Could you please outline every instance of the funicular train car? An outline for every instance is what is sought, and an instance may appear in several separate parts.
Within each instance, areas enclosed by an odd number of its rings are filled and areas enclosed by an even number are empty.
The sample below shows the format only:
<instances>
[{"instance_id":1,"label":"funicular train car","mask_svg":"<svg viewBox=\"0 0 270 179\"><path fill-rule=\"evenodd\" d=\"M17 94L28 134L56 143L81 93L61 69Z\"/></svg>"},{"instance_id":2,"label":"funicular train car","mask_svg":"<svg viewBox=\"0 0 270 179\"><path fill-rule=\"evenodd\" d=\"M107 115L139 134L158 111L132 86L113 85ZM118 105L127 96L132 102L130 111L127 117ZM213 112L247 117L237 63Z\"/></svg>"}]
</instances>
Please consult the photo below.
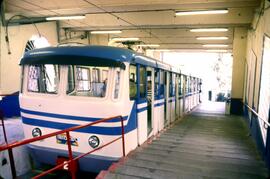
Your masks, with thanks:
<instances>
[{"instance_id":1,"label":"funicular train car","mask_svg":"<svg viewBox=\"0 0 270 179\"><path fill-rule=\"evenodd\" d=\"M125 140L126 153L130 152L177 119L190 109L191 94L190 89L190 77L180 73L179 69L173 68L169 65L127 49L104 46L59 46L32 50L25 53L21 60L22 72L22 87L20 95L20 105L25 137L30 138L46 134L95 121L99 119L120 115L124 116ZM118 119L105 122L71 133L71 143L75 156L88 151L102 145L116 137L121 135L121 125ZM65 135L58 135L29 145L33 157L40 162L54 165L58 158L68 156ZM122 157L121 142L120 140L79 160L80 170L92 171L96 172L106 168L112 163Z\"/></svg>"}]
</instances>

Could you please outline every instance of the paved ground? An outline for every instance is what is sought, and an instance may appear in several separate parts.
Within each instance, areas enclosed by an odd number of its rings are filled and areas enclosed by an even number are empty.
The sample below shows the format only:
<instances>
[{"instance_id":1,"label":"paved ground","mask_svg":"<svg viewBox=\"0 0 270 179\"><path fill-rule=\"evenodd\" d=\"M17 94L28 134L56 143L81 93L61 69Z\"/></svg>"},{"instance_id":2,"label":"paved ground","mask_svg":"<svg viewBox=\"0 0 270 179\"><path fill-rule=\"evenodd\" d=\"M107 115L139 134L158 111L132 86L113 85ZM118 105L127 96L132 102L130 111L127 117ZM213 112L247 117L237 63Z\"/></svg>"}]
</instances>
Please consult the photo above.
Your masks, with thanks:
<instances>
[{"instance_id":1,"label":"paved ground","mask_svg":"<svg viewBox=\"0 0 270 179\"><path fill-rule=\"evenodd\" d=\"M211 111L207 106L202 106L176 124L176 125L162 134L158 139L153 141L150 145L140 147L121 164L115 170L108 173L104 178L165 178L169 179L174 178L224 178L247 179L268 178L268 171L260 157L250 136L246 125L244 121L241 117L224 115L224 110ZM222 109L220 106L216 109Z\"/></svg>"}]
</instances>

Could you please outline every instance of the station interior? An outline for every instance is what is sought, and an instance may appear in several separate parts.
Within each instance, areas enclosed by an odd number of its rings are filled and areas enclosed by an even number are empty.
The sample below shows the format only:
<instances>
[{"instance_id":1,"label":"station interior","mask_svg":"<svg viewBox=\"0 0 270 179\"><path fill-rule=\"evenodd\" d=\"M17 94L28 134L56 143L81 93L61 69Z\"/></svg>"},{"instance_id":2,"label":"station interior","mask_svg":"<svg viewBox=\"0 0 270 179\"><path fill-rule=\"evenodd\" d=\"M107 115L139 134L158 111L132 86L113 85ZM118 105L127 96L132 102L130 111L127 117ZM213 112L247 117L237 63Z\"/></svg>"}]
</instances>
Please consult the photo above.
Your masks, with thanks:
<instances>
[{"instance_id":1,"label":"station interior","mask_svg":"<svg viewBox=\"0 0 270 179\"><path fill-rule=\"evenodd\" d=\"M46 178L182 178L269 178L270 160L270 15L270 0L31 0L1 0L0 44L0 179L19 178L44 178L43 173L58 164L62 165L55 171L48 172ZM135 53L156 61L155 63L170 65L172 69L178 69L176 79L192 79L197 89L188 97L176 93L180 105L174 104L179 111L167 111L165 115L173 116L174 120L153 132L148 132L145 139L132 148L123 142L129 142L130 135L124 133L120 138L118 147L113 148L111 152L126 150L128 151L108 166L97 171L82 171L73 159L77 155L69 156L69 162L59 160L53 161L56 165L49 165L36 161L28 147L29 146L26 129L22 115L26 113L25 106L31 106L19 100L24 99L23 86L26 76L22 59L32 55L45 52L43 48L65 48L71 46L79 47L90 46L107 46L119 49L128 49ZM96 151L92 155L108 152L106 144L104 148L88 148ZM69 113L63 114L64 106L56 106L61 120ZM49 117L50 111L29 112L28 116L46 113ZM71 137L64 150L68 151L67 146L74 148ZM97 110L101 114L109 110L105 107ZM77 115L84 109L74 106ZM151 126L157 115L151 111L152 120ZM141 73L139 64L133 73ZM61 66L61 74L67 71L67 67ZM155 84L160 82L153 81L152 92L156 89ZM39 152L35 155L45 156L46 153ZM106 55L106 50L97 52ZM151 91L152 101L156 100ZM177 82L176 88L183 83ZM188 110L181 109L189 105ZM94 161L91 165L100 165ZM137 112L138 121L141 113ZM156 103L151 104L154 110ZM154 76L157 71L151 71ZM131 71L131 67L124 69ZM149 71L146 66L147 76Z\"/></svg>"}]
</instances>

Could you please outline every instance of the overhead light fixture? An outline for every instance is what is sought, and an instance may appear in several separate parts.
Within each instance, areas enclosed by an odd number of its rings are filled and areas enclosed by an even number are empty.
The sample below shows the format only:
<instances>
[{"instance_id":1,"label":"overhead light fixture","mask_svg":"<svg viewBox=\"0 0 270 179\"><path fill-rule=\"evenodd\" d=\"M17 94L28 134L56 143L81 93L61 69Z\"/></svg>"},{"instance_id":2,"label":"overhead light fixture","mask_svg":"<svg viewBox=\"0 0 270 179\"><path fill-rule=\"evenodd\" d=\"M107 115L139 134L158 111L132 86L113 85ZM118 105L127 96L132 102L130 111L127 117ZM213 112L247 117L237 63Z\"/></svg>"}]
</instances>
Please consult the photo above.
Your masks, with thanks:
<instances>
[{"instance_id":1,"label":"overhead light fixture","mask_svg":"<svg viewBox=\"0 0 270 179\"><path fill-rule=\"evenodd\" d=\"M226 32L229 30L226 28L202 28L198 29L190 29L190 32Z\"/></svg>"},{"instance_id":2,"label":"overhead light fixture","mask_svg":"<svg viewBox=\"0 0 270 179\"><path fill-rule=\"evenodd\" d=\"M92 31L89 33L94 34L118 34L123 32L120 30L111 30L109 31Z\"/></svg>"},{"instance_id":3,"label":"overhead light fixture","mask_svg":"<svg viewBox=\"0 0 270 179\"><path fill-rule=\"evenodd\" d=\"M225 53L229 51L227 50L217 49L213 50L215 49L211 50L204 50L207 52L212 52L213 53L218 52Z\"/></svg>"},{"instance_id":4,"label":"overhead light fixture","mask_svg":"<svg viewBox=\"0 0 270 179\"><path fill-rule=\"evenodd\" d=\"M175 13L175 15L180 16L195 15L200 15L215 14L224 14L228 13L228 10L226 9L222 9L224 10L206 10L190 11L180 11Z\"/></svg>"},{"instance_id":5,"label":"overhead light fixture","mask_svg":"<svg viewBox=\"0 0 270 179\"><path fill-rule=\"evenodd\" d=\"M228 47L228 45L226 44L206 44L202 46L205 47L219 47L223 48L224 47Z\"/></svg>"},{"instance_id":6,"label":"overhead light fixture","mask_svg":"<svg viewBox=\"0 0 270 179\"><path fill-rule=\"evenodd\" d=\"M111 40L116 41L139 41L139 38L114 38Z\"/></svg>"},{"instance_id":7,"label":"overhead light fixture","mask_svg":"<svg viewBox=\"0 0 270 179\"><path fill-rule=\"evenodd\" d=\"M49 21L56 20L76 20L83 19L86 17L83 15L79 15L75 16L60 16L48 17L45 19Z\"/></svg>"},{"instance_id":8,"label":"overhead light fixture","mask_svg":"<svg viewBox=\"0 0 270 179\"><path fill-rule=\"evenodd\" d=\"M157 44L140 44L136 46L143 47L159 47L161 45Z\"/></svg>"},{"instance_id":9,"label":"overhead light fixture","mask_svg":"<svg viewBox=\"0 0 270 179\"><path fill-rule=\"evenodd\" d=\"M222 37L198 37L195 39L200 40L228 40L228 37L224 37L226 36Z\"/></svg>"}]
</instances>

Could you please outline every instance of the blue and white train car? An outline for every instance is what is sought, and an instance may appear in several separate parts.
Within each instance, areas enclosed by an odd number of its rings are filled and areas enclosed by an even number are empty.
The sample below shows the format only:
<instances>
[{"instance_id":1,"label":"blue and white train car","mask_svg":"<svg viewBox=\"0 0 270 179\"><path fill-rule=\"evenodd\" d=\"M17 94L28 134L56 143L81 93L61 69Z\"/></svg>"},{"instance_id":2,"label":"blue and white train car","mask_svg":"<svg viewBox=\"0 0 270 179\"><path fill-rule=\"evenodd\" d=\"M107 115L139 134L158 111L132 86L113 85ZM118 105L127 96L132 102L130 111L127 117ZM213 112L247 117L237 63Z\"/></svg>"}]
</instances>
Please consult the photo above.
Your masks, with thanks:
<instances>
[{"instance_id":1,"label":"blue and white train car","mask_svg":"<svg viewBox=\"0 0 270 179\"><path fill-rule=\"evenodd\" d=\"M26 138L29 138L54 132L75 126L81 125L104 118L120 115L124 116L126 154L143 143L150 137L156 134L185 112L184 108L186 104L184 75L180 75L180 71L160 62L127 49L104 46L62 46L31 50L26 52L21 60L22 70L22 87L20 97L20 104L24 130ZM71 142L74 155L85 153L112 140L121 135L121 123L116 119L83 129L71 133ZM65 135L59 135L29 145L32 155L37 161L54 165L58 157L68 157ZM120 140L79 160L80 170L92 171L96 172L106 168L112 163L122 157L122 144ZM93 139L95 143L90 143Z\"/></svg>"}]
</instances>

